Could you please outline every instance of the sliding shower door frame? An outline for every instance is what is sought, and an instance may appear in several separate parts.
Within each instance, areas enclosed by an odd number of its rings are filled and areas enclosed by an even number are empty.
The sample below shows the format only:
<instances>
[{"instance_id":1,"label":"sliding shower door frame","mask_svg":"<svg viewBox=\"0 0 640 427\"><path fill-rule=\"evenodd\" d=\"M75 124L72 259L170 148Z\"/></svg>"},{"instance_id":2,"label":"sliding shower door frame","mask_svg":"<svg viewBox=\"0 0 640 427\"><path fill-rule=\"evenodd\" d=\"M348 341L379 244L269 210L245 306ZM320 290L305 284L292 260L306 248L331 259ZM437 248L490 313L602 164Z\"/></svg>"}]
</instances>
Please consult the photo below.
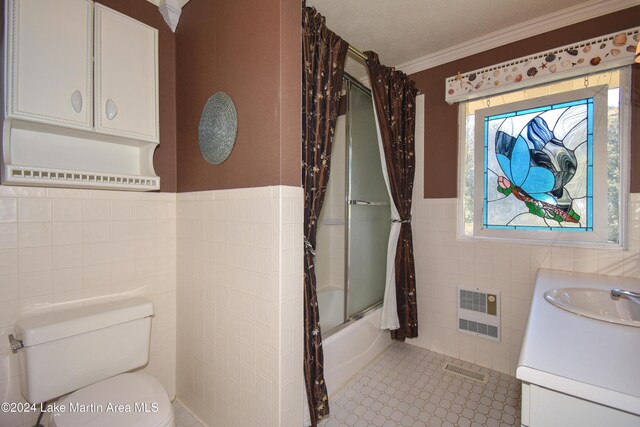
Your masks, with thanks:
<instances>
[{"instance_id":1,"label":"sliding shower door frame","mask_svg":"<svg viewBox=\"0 0 640 427\"><path fill-rule=\"evenodd\" d=\"M378 203L372 203L368 201L351 199L352 181L352 162L353 158L352 147L352 136L351 121L352 117L351 98L351 85L371 96L371 90L347 73L345 73L343 79L346 86L346 93L345 93L347 105L345 126L346 140L345 146L346 152L346 165L345 169L347 173L345 181L345 216L346 220L345 235L345 243L344 296L344 323L335 329L335 331L339 330L347 326L352 322L360 319L370 312L382 305L382 300L358 312L351 316L349 314L349 299L351 262L350 237L352 226L352 219L351 210L353 205L376 205L381 206L390 204Z\"/></svg>"}]
</instances>

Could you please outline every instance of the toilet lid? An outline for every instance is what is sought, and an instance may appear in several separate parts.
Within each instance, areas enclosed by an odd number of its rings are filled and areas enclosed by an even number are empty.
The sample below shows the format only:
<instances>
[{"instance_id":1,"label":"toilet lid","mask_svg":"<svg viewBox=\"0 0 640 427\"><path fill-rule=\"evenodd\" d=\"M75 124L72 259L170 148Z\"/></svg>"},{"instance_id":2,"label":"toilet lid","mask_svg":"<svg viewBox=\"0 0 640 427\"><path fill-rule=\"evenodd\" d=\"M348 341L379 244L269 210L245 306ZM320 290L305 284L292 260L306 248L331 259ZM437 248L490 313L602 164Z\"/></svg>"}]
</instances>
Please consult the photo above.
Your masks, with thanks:
<instances>
[{"instance_id":1,"label":"toilet lid","mask_svg":"<svg viewBox=\"0 0 640 427\"><path fill-rule=\"evenodd\" d=\"M52 418L52 425L59 427L158 427L168 425L173 419L173 411L165 389L156 379L146 374L138 373L126 373L104 380L76 391L58 401L57 406Z\"/></svg>"}]
</instances>

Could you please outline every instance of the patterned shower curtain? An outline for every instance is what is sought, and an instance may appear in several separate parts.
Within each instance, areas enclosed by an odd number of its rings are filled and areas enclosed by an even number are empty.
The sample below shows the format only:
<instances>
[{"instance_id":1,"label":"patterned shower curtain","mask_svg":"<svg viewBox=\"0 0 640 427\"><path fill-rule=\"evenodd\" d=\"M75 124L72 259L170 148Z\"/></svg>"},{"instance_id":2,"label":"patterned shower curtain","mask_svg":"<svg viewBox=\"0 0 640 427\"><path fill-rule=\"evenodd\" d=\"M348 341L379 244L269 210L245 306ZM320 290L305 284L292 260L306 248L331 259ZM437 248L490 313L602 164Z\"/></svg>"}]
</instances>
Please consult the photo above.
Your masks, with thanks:
<instances>
[{"instance_id":1,"label":"patterned shower curtain","mask_svg":"<svg viewBox=\"0 0 640 427\"><path fill-rule=\"evenodd\" d=\"M416 84L403 73L380 64L377 53L365 52L368 57L367 63L372 89L373 98L379 133L383 149L390 194L398 214L398 218L392 218L393 225L400 224L395 252L395 263L391 266L395 273L395 301L397 309L397 321L391 331L392 339L401 340L418 336L418 328L415 273L411 219L412 196L415 171L415 102L417 94ZM387 286L393 292L393 276ZM391 294L389 299L385 298L385 302L394 300Z\"/></svg>"},{"instance_id":2,"label":"patterned shower curtain","mask_svg":"<svg viewBox=\"0 0 640 427\"><path fill-rule=\"evenodd\" d=\"M324 380L322 340L319 320L314 263L317 227L329 177L332 139L334 134L339 102L342 86L344 66L348 44L325 26L325 19L313 8L307 7L303 9L302 22L303 30L302 53L303 59L302 82L302 179L305 198L304 203L304 229L305 237L304 272L304 370L308 403L310 411L312 426L329 414L327 390Z\"/></svg>"}]
</instances>

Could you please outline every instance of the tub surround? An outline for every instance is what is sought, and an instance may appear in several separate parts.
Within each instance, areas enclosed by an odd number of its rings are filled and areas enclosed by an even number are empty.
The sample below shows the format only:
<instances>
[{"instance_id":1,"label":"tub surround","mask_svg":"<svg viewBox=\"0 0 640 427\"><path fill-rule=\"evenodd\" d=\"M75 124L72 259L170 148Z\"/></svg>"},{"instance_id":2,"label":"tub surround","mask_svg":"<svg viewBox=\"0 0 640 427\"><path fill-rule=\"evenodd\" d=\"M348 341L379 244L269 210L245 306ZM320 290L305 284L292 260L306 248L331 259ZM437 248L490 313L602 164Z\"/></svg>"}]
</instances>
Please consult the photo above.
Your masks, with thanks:
<instances>
[{"instance_id":1,"label":"tub surround","mask_svg":"<svg viewBox=\"0 0 640 427\"><path fill-rule=\"evenodd\" d=\"M636 368L640 345L640 328L610 323L580 316L554 306L544 299L544 292L559 288L588 288L608 291L614 288L619 288L640 291L640 280L634 279L553 271L541 269L538 273L529 317L517 370L517 378L527 383L563 393L640 416L640 373ZM640 417L633 422L640 423Z\"/></svg>"}]
</instances>

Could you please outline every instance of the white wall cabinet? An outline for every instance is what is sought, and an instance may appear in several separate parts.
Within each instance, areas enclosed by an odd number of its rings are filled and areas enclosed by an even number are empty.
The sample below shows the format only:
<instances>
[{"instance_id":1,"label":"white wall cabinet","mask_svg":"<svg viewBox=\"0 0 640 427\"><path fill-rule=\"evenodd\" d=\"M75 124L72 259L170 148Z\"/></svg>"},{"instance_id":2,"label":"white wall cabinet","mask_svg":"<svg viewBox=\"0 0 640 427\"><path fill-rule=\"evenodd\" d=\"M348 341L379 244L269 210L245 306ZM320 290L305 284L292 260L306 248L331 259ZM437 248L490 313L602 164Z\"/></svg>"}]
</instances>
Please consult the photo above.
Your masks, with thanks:
<instances>
[{"instance_id":1,"label":"white wall cabinet","mask_svg":"<svg viewBox=\"0 0 640 427\"><path fill-rule=\"evenodd\" d=\"M8 37L7 62L12 66L8 71L7 116L12 117L90 130L93 125L93 70L92 45L93 19L92 2L87 0L66 0L62 1L40 0L8 1L7 15L10 31Z\"/></svg>"},{"instance_id":2,"label":"white wall cabinet","mask_svg":"<svg viewBox=\"0 0 640 427\"><path fill-rule=\"evenodd\" d=\"M95 123L96 132L152 141L158 141L158 132L157 33L155 29L146 26L131 18L113 11L96 3L95 8L95 88L96 100Z\"/></svg>"},{"instance_id":3,"label":"white wall cabinet","mask_svg":"<svg viewBox=\"0 0 640 427\"><path fill-rule=\"evenodd\" d=\"M157 30L127 16L89 0L5 0L5 116L3 131L2 183L7 184L147 190L159 189L159 178L153 170L153 153L159 141L158 82L158 37Z\"/></svg>"}]
</instances>

